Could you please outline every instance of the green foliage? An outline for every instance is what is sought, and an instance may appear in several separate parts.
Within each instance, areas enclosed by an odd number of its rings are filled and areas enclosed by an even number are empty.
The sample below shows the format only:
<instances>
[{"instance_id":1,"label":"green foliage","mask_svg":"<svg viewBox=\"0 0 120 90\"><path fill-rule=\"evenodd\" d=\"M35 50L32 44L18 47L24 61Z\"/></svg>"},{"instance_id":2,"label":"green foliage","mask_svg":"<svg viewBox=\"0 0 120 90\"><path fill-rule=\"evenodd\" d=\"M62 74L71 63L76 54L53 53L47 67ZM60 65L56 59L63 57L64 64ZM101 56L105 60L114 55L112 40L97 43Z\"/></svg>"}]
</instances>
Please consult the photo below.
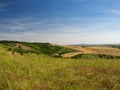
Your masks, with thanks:
<instances>
[{"instance_id":1,"label":"green foliage","mask_svg":"<svg viewBox=\"0 0 120 90\"><path fill-rule=\"evenodd\" d=\"M37 52L35 51L39 51L44 54L50 55L55 54L59 54L60 55L66 53L74 51L72 49L68 49L60 46L55 45L57 46L54 46L48 43L25 43L24 45L31 47L33 50L33 51Z\"/></svg>"},{"instance_id":2,"label":"green foliage","mask_svg":"<svg viewBox=\"0 0 120 90\"><path fill-rule=\"evenodd\" d=\"M76 55L70 58L75 59L83 58L88 59L97 58L110 59L120 59L120 56L115 56L103 54L80 54Z\"/></svg>"},{"instance_id":3,"label":"green foliage","mask_svg":"<svg viewBox=\"0 0 120 90\"><path fill-rule=\"evenodd\" d=\"M52 45L48 43L32 43L24 42L10 41L0 41L0 44L2 44L4 48L5 48L9 51L17 52L21 54L22 55L26 53L30 53L41 54L45 54L51 56L54 54L58 54L57 58L58 57L62 57L61 54L68 53L68 52L72 52L75 50L70 49L55 45ZM24 46L31 48L28 50L27 50L21 47ZM17 43L19 46L16 46Z\"/></svg>"}]
</instances>

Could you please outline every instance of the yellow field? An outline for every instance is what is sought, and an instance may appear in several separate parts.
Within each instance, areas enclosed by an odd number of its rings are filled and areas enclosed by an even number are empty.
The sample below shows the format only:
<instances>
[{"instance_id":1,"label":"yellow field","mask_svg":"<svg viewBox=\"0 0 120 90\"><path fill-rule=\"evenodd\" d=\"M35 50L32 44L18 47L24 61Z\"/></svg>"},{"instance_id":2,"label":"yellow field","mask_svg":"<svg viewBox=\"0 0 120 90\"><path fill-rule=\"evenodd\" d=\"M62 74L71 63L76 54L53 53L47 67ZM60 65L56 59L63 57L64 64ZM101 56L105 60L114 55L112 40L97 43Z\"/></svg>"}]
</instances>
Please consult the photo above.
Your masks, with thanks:
<instances>
[{"instance_id":1,"label":"yellow field","mask_svg":"<svg viewBox=\"0 0 120 90\"><path fill-rule=\"evenodd\" d=\"M93 46L86 47L76 46L65 46L63 47L70 48L78 51L70 53L68 53L61 55L64 57L71 57L75 55L84 53L87 54L85 53L92 54L103 54L116 56L120 56L120 49L107 47Z\"/></svg>"}]
</instances>

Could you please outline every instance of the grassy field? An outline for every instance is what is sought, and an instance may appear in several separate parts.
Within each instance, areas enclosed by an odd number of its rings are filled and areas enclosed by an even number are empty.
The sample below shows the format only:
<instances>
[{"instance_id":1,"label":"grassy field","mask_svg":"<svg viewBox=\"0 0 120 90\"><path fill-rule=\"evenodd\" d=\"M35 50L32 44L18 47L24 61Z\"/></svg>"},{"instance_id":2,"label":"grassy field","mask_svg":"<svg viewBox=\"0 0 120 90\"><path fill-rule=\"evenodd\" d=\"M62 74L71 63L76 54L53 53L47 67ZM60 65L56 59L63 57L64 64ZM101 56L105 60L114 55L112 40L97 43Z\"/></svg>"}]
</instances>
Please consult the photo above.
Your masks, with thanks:
<instances>
[{"instance_id":1,"label":"grassy field","mask_svg":"<svg viewBox=\"0 0 120 90\"><path fill-rule=\"evenodd\" d=\"M45 55L27 54L22 55L22 56L16 53L14 56L8 57L11 55L7 54L5 55L3 59L3 55L6 53L4 52L2 52L3 54L0 54L0 90L120 90L120 60L116 60L94 59L79 59L75 60L73 59L53 58Z\"/></svg>"},{"instance_id":2,"label":"grassy field","mask_svg":"<svg viewBox=\"0 0 120 90\"><path fill-rule=\"evenodd\" d=\"M56 58L52 57L46 53L48 48L52 48L49 50L53 50L56 52L61 50L62 48L62 53L64 52L63 51L68 53L68 51L72 54L71 49L68 49L56 46L55 47L50 45L51 44L47 44L47 48L46 47L46 44L38 44L35 47L44 52L42 53L37 54L37 49L32 49L36 52L30 53L26 53L26 52L22 54L17 51L13 54L13 50L16 49L15 44L11 43L13 44L9 43L0 44L0 90L120 90L120 59L111 59L99 58L93 55L84 55L80 58L76 59L64 58ZM23 48L19 50L28 50L32 48L33 46L37 44L32 44L27 45L27 44L23 45L19 44ZM8 50L8 48L12 48L12 50ZM73 53L78 52L73 50ZM27 47L30 46L30 48Z\"/></svg>"}]
</instances>

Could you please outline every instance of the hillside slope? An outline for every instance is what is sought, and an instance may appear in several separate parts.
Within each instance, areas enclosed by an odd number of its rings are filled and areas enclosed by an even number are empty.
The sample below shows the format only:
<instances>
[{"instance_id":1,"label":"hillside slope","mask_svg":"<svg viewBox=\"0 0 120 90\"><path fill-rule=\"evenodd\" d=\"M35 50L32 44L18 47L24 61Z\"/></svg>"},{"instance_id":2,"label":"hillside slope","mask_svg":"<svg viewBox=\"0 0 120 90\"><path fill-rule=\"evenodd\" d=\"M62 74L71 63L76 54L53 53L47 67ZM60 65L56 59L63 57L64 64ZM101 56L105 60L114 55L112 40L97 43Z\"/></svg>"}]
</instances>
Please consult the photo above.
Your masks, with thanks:
<instances>
[{"instance_id":1,"label":"hillside slope","mask_svg":"<svg viewBox=\"0 0 120 90\"><path fill-rule=\"evenodd\" d=\"M9 56L10 57L16 53L20 53L18 54L22 55L26 53L31 53L38 54L36 55L42 54L54 57L65 57L70 58L74 57L81 58L79 57L84 56L84 54L88 56L93 56L97 57L96 56L104 58L105 57L110 57L114 58L112 57L118 57L119 59L120 55L120 49L115 47L105 46L75 46L69 45L63 46L55 45L48 43L32 43L26 42L10 41L0 41L0 52L2 56L2 54L5 55L7 53Z\"/></svg>"},{"instance_id":2,"label":"hillside slope","mask_svg":"<svg viewBox=\"0 0 120 90\"><path fill-rule=\"evenodd\" d=\"M119 48L115 48L104 46L85 46L87 47L77 46L67 45L63 47L68 48L70 48L76 50L76 52L72 52L63 54L63 57L72 57L79 54L102 54L116 56L120 56L120 49Z\"/></svg>"},{"instance_id":3,"label":"hillside slope","mask_svg":"<svg viewBox=\"0 0 120 90\"><path fill-rule=\"evenodd\" d=\"M43 54L56 57L61 57L61 54L72 52L75 50L67 48L61 46L55 45L53 45L49 43L31 43L25 42L11 41L0 41L0 47L3 48L8 51L12 52L13 55L15 52L22 54L20 55L23 55L25 53L32 53L39 54Z\"/></svg>"}]
</instances>

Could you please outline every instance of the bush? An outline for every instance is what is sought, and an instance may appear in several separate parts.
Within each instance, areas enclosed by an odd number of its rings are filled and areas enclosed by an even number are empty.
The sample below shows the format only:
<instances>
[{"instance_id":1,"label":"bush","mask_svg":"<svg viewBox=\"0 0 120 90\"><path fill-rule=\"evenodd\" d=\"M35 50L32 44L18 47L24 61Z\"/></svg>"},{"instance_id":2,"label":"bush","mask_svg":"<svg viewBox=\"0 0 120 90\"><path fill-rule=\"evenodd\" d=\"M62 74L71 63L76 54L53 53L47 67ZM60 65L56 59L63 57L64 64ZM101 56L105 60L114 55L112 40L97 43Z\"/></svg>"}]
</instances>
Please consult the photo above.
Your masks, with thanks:
<instances>
[{"instance_id":1,"label":"bush","mask_svg":"<svg viewBox=\"0 0 120 90\"><path fill-rule=\"evenodd\" d=\"M97 58L110 59L120 59L120 56L115 56L103 54L80 54L76 55L70 58L74 59L85 58L90 58L88 59L93 58Z\"/></svg>"}]
</instances>

